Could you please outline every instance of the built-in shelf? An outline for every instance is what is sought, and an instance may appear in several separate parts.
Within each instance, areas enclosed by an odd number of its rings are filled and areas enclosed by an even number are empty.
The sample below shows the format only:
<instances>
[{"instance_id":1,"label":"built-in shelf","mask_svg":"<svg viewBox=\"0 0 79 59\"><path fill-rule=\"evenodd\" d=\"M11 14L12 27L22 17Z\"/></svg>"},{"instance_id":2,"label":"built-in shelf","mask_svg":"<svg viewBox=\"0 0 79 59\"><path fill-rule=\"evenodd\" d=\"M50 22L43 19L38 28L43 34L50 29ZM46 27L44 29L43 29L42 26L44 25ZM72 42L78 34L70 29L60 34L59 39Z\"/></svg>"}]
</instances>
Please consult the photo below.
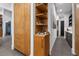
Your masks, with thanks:
<instances>
[{"instance_id":1,"label":"built-in shelf","mask_svg":"<svg viewBox=\"0 0 79 59\"><path fill-rule=\"evenodd\" d=\"M35 29L35 33L41 32L42 31L47 32L48 26L47 21L48 23L48 18L47 14L49 13L47 13L48 9L47 11L48 5L47 4L41 3L36 3L36 16Z\"/></svg>"},{"instance_id":2,"label":"built-in shelf","mask_svg":"<svg viewBox=\"0 0 79 59\"><path fill-rule=\"evenodd\" d=\"M47 24L46 24L35 24L37 25L44 26L42 25L47 26Z\"/></svg>"},{"instance_id":3,"label":"built-in shelf","mask_svg":"<svg viewBox=\"0 0 79 59\"><path fill-rule=\"evenodd\" d=\"M50 39L49 41L48 27L48 15L47 17L48 11L47 13L48 9L47 11L48 5L49 4L43 3L36 3L35 6L36 6L35 9L36 10L35 17L36 18L35 21L35 34L34 39L35 37L34 42L35 42L34 45L34 55L37 56L48 56L49 54L49 45L50 47L49 43ZM41 49L40 51L38 50Z\"/></svg>"},{"instance_id":4,"label":"built-in shelf","mask_svg":"<svg viewBox=\"0 0 79 59\"><path fill-rule=\"evenodd\" d=\"M36 8L41 11L47 12L47 8L48 9L46 4L38 4L37 3Z\"/></svg>"},{"instance_id":5,"label":"built-in shelf","mask_svg":"<svg viewBox=\"0 0 79 59\"><path fill-rule=\"evenodd\" d=\"M36 17L47 18L47 15L45 15L42 13L38 14L36 14Z\"/></svg>"}]
</instances>

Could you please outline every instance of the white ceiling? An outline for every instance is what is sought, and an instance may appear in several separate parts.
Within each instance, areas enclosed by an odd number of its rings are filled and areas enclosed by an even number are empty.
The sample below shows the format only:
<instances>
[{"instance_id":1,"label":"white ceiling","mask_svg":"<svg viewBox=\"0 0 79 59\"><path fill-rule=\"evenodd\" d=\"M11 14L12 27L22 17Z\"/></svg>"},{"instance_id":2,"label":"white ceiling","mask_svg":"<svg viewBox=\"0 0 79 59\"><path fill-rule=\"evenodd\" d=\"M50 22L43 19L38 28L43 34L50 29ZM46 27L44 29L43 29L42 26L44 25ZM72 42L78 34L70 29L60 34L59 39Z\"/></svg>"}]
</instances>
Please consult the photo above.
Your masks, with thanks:
<instances>
[{"instance_id":1,"label":"white ceiling","mask_svg":"<svg viewBox=\"0 0 79 59\"><path fill-rule=\"evenodd\" d=\"M56 10L57 14L67 14L72 13L72 4L70 3L55 3Z\"/></svg>"}]
</instances>

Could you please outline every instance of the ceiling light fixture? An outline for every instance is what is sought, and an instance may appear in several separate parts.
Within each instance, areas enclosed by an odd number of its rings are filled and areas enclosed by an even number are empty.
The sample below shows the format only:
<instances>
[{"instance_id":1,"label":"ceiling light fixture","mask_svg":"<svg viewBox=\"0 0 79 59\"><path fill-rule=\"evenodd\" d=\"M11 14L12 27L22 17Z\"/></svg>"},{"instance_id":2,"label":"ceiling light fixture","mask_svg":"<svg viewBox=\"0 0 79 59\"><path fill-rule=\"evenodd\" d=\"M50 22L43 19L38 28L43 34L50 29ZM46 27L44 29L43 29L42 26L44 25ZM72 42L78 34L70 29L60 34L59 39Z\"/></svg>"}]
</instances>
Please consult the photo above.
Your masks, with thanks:
<instances>
[{"instance_id":1,"label":"ceiling light fixture","mask_svg":"<svg viewBox=\"0 0 79 59\"><path fill-rule=\"evenodd\" d=\"M62 9L58 10L61 12L62 12Z\"/></svg>"}]
</instances>

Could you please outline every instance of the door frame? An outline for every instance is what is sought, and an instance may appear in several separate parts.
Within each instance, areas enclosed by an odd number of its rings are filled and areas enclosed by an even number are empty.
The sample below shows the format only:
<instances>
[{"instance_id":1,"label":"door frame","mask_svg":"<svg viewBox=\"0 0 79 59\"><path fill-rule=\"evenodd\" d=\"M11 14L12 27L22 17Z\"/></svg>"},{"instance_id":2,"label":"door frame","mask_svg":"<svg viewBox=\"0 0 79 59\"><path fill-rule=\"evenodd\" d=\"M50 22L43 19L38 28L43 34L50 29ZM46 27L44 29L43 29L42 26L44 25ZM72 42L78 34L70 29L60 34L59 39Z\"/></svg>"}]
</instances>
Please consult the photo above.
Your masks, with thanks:
<instances>
[{"instance_id":1,"label":"door frame","mask_svg":"<svg viewBox=\"0 0 79 59\"><path fill-rule=\"evenodd\" d=\"M65 25L65 21L63 20L65 19L59 21L59 37L61 37L61 21L64 21L64 27ZM65 26L64 28L64 36L63 37L65 38Z\"/></svg>"},{"instance_id":2,"label":"door frame","mask_svg":"<svg viewBox=\"0 0 79 59\"><path fill-rule=\"evenodd\" d=\"M12 3L12 15L11 26L11 32L12 42L11 49L14 50L14 3Z\"/></svg>"}]
</instances>

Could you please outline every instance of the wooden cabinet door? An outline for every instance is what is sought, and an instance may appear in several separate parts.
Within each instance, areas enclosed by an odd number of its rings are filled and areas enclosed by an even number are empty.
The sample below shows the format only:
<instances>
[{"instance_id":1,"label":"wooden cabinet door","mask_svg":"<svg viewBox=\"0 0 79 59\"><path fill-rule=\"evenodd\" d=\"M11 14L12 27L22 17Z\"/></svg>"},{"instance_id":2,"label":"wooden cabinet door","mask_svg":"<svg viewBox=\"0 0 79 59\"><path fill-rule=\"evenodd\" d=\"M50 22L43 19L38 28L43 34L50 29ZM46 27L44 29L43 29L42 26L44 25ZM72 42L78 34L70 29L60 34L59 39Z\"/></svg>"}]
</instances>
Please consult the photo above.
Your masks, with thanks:
<instances>
[{"instance_id":1,"label":"wooden cabinet door","mask_svg":"<svg viewBox=\"0 0 79 59\"><path fill-rule=\"evenodd\" d=\"M45 49L44 46L45 48L44 43L44 37L40 36L35 36L34 45L34 55L37 56L44 56L45 54Z\"/></svg>"},{"instance_id":2,"label":"wooden cabinet door","mask_svg":"<svg viewBox=\"0 0 79 59\"><path fill-rule=\"evenodd\" d=\"M29 55L30 53L30 33L31 29L30 31L31 25L30 21L31 23L30 18L31 20L31 5L32 4L28 3L26 4L25 5L25 11L24 9L25 13L25 22L24 20L25 24L24 22L25 26L24 29L25 41L26 47L25 48L26 50L25 51L26 55Z\"/></svg>"},{"instance_id":3,"label":"wooden cabinet door","mask_svg":"<svg viewBox=\"0 0 79 59\"><path fill-rule=\"evenodd\" d=\"M24 49L25 45L23 44L25 44L24 37L24 16L25 18L24 13L25 13L24 10L24 4L22 4L16 3L18 4L14 4L14 47L18 50L23 53L26 51L24 51L25 47Z\"/></svg>"},{"instance_id":4,"label":"wooden cabinet door","mask_svg":"<svg viewBox=\"0 0 79 59\"><path fill-rule=\"evenodd\" d=\"M30 26L31 28L30 24L30 20L31 16L30 17L31 8L30 10L31 6L31 5L27 3L25 4L26 3L21 4L23 3L16 3L18 4L14 4L14 44L15 48L21 52L26 55L30 55Z\"/></svg>"},{"instance_id":5,"label":"wooden cabinet door","mask_svg":"<svg viewBox=\"0 0 79 59\"><path fill-rule=\"evenodd\" d=\"M75 19L75 51L78 56L79 54L79 6L78 8L76 4L76 7L75 12L76 10Z\"/></svg>"}]
</instances>

